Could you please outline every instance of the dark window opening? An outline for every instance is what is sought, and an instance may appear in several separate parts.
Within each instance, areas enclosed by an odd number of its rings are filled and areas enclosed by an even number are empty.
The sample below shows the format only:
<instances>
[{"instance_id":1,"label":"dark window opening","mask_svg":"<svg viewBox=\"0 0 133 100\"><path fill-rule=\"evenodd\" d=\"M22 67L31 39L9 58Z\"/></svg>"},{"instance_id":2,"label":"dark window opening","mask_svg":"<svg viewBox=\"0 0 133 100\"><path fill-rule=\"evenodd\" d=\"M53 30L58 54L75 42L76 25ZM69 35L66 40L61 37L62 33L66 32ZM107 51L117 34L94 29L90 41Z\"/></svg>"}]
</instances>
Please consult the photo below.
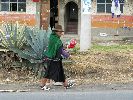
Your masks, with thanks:
<instances>
[{"instance_id":1,"label":"dark window opening","mask_svg":"<svg viewBox=\"0 0 133 100\"><path fill-rule=\"evenodd\" d=\"M17 2L17 0L10 0L10 2Z\"/></svg>"},{"instance_id":2,"label":"dark window opening","mask_svg":"<svg viewBox=\"0 0 133 100\"><path fill-rule=\"evenodd\" d=\"M9 3L1 3L1 11L9 11Z\"/></svg>"},{"instance_id":3,"label":"dark window opening","mask_svg":"<svg viewBox=\"0 0 133 100\"><path fill-rule=\"evenodd\" d=\"M97 3L105 3L105 0L97 0Z\"/></svg>"},{"instance_id":4,"label":"dark window opening","mask_svg":"<svg viewBox=\"0 0 133 100\"><path fill-rule=\"evenodd\" d=\"M0 10L3 11L13 11L26 12L26 0L1 0L0 5Z\"/></svg>"},{"instance_id":5,"label":"dark window opening","mask_svg":"<svg viewBox=\"0 0 133 100\"><path fill-rule=\"evenodd\" d=\"M1 0L1 2L9 2L9 0Z\"/></svg>"},{"instance_id":6,"label":"dark window opening","mask_svg":"<svg viewBox=\"0 0 133 100\"><path fill-rule=\"evenodd\" d=\"M106 0L106 3L112 3L112 0Z\"/></svg>"},{"instance_id":7,"label":"dark window opening","mask_svg":"<svg viewBox=\"0 0 133 100\"><path fill-rule=\"evenodd\" d=\"M119 0L120 3L124 3L124 0Z\"/></svg>"},{"instance_id":8,"label":"dark window opening","mask_svg":"<svg viewBox=\"0 0 133 100\"><path fill-rule=\"evenodd\" d=\"M26 0L18 0L18 2L26 2Z\"/></svg>"},{"instance_id":9,"label":"dark window opening","mask_svg":"<svg viewBox=\"0 0 133 100\"><path fill-rule=\"evenodd\" d=\"M22 12L26 12L26 3L18 3L18 11Z\"/></svg>"},{"instance_id":10,"label":"dark window opening","mask_svg":"<svg viewBox=\"0 0 133 100\"><path fill-rule=\"evenodd\" d=\"M100 13L105 12L105 4L98 4L97 7L97 12L102 12Z\"/></svg>"},{"instance_id":11,"label":"dark window opening","mask_svg":"<svg viewBox=\"0 0 133 100\"><path fill-rule=\"evenodd\" d=\"M122 14L123 12L123 8L124 4L120 4L120 9Z\"/></svg>"},{"instance_id":12,"label":"dark window opening","mask_svg":"<svg viewBox=\"0 0 133 100\"><path fill-rule=\"evenodd\" d=\"M107 4L106 7L106 13L111 13L111 7L112 5L111 4Z\"/></svg>"},{"instance_id":13,"label":"dark window opening","mask_svg":"<svg viewBox=\"0 0 133 100\"><path fill-rule=\"evenodd\" d=\"M17 3L10 3L10 11L17 11Z\"/></svg>"},{"instance_id":14,"label":"dark window opening","mask_svg":"<svg viewBox=\"0 0 133 100\"><path fill-rule=\"evenodd\" d=\"M97 0L97 12L100 13L111 13L112 0ZM120 10L122 14L123 12L123 10L124 0L119 0L120 6Z\"/></svg>"}]
</instances>

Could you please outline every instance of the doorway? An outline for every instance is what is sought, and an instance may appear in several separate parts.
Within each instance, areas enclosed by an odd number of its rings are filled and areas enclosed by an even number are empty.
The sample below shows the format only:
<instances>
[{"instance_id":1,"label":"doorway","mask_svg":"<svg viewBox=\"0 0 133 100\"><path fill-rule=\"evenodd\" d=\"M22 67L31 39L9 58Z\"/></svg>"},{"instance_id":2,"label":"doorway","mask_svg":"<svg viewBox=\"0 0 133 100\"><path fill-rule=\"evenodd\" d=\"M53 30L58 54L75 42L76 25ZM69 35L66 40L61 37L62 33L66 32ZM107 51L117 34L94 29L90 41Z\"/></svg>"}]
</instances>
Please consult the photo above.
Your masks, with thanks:
<instances>
[{"instance_id":1,"label":"doorway","mask_svg":"<svg viewBox=\"0 0 133 100\"><path fill-rule=\"evenodd\" d=\"M68 2L65 7L64 23L65 30L65 34L78 34L78 6L75 2L71 1L72 2Z\"/></svg>"},{"instance_id":2,"label":"doorway","mask_svg":"<svg viewBox=\"0 0 133 100\"><path fill-rule=\"evenodd\" d=\"M51 29L54 28L55 28L55 26L58 22L58 0L50 0L50 25Z\"/></svg>"}]
</instances>

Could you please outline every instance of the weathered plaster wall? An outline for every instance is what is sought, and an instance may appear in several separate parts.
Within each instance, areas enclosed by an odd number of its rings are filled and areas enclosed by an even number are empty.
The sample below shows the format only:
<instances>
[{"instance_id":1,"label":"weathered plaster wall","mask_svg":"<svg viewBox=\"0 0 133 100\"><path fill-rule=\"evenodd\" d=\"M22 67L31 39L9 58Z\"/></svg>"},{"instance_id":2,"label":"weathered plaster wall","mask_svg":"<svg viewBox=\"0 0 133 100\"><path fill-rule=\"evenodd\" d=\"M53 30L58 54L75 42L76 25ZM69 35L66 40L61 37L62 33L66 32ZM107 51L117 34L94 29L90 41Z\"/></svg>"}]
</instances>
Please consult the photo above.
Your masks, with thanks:
<instances>
[{"instance_id":1,"label":"weathered plaster wall","mask_svg":"<svg viewBox=\"0 0 133 100\"><path fill-rule=\"evenodd\" d=\"M26 24L30 26L32 26L39 25L36 19L37 17L36 13L37 11L36 7L37 9L37 3L33 2L31 1L33 0L27 0L26 3L26 12L13 12L1 11L0 14L0 23L7 22L11 22L15 23L17 21L21 24Z\"/></svg>"},{"instance_id":2,"label":"weathered plaster wall","mask_svg":"<svg viewBox=\"0 0 133 100\"><path fill-rule=\"evenodd\" d=\"M124 8L124 13L122 14L127 15L133 15L133 0L127 0L129 1L125 3Z\"/></svg>"},{"instance_id":3,"label":"weathered plaster wall","mask_svg":"<svg viewBox=\"0 0 133 100\"><path fill-rule=\"evenodd\" d=\"M33 0L27 0L26 3L26 13L31 14L36 14L36 9L37 3L32 1Z\"/></svg>"}]
</instances>

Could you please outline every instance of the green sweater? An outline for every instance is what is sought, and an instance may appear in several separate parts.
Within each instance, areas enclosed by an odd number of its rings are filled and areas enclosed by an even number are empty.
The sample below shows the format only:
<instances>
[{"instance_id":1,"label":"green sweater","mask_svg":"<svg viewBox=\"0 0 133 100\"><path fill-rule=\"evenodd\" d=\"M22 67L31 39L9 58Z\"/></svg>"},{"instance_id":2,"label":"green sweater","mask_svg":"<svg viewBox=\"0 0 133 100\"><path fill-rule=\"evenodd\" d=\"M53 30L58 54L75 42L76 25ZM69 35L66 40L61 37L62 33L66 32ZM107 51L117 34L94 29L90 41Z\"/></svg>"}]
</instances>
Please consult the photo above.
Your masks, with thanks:
<instances>
[{"instance_id":1,"label":"green sweater","mask_svg":"<svg viewBox=\"0 0 133 100\"><path fill-rule=\"evenodd\" d=\"M44 53L44 55L48 57L49 58L53 58L51 59L55 58L56 55L59 49L63 44L59 36L54 32L52 33L51 34L49 40L48 48L47 49Z\"/></svg>"}]
</instances>

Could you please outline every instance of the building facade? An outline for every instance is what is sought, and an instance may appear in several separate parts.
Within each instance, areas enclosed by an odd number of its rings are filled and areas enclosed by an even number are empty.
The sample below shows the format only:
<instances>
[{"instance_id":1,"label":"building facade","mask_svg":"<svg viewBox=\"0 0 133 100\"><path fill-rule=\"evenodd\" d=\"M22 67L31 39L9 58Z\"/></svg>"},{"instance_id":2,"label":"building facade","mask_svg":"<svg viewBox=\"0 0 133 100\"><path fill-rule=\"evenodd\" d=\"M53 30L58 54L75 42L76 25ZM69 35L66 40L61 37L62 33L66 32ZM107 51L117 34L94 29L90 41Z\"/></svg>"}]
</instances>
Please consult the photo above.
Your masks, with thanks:
<instances>
[{"instance_id":1,"label":"building facade","mask_svg":"<svg viewBox=\"0 0 133 100\"><path fill-rule=\"evenodd\" d=\"M13 22L17 21L22 24L26 24L30 26L33 26L42 27L46 30L49 25L52 27L53 27L57 24L61 24L62 25L64 30L65 30L65 34L80 34L79 31L80 22L81 12L81 0L0 0L0 23L9 22ZM116 18L112 18L111 15L111 0L92 0L91 19L92 27L96 28L98 27L105 28L109 28L128 27L133 27L133 0L127 0L127 2L123 0L120 0L120 5L121 11L122 13L120 18L114 17Z\"/></svg>"}]
</instances>

